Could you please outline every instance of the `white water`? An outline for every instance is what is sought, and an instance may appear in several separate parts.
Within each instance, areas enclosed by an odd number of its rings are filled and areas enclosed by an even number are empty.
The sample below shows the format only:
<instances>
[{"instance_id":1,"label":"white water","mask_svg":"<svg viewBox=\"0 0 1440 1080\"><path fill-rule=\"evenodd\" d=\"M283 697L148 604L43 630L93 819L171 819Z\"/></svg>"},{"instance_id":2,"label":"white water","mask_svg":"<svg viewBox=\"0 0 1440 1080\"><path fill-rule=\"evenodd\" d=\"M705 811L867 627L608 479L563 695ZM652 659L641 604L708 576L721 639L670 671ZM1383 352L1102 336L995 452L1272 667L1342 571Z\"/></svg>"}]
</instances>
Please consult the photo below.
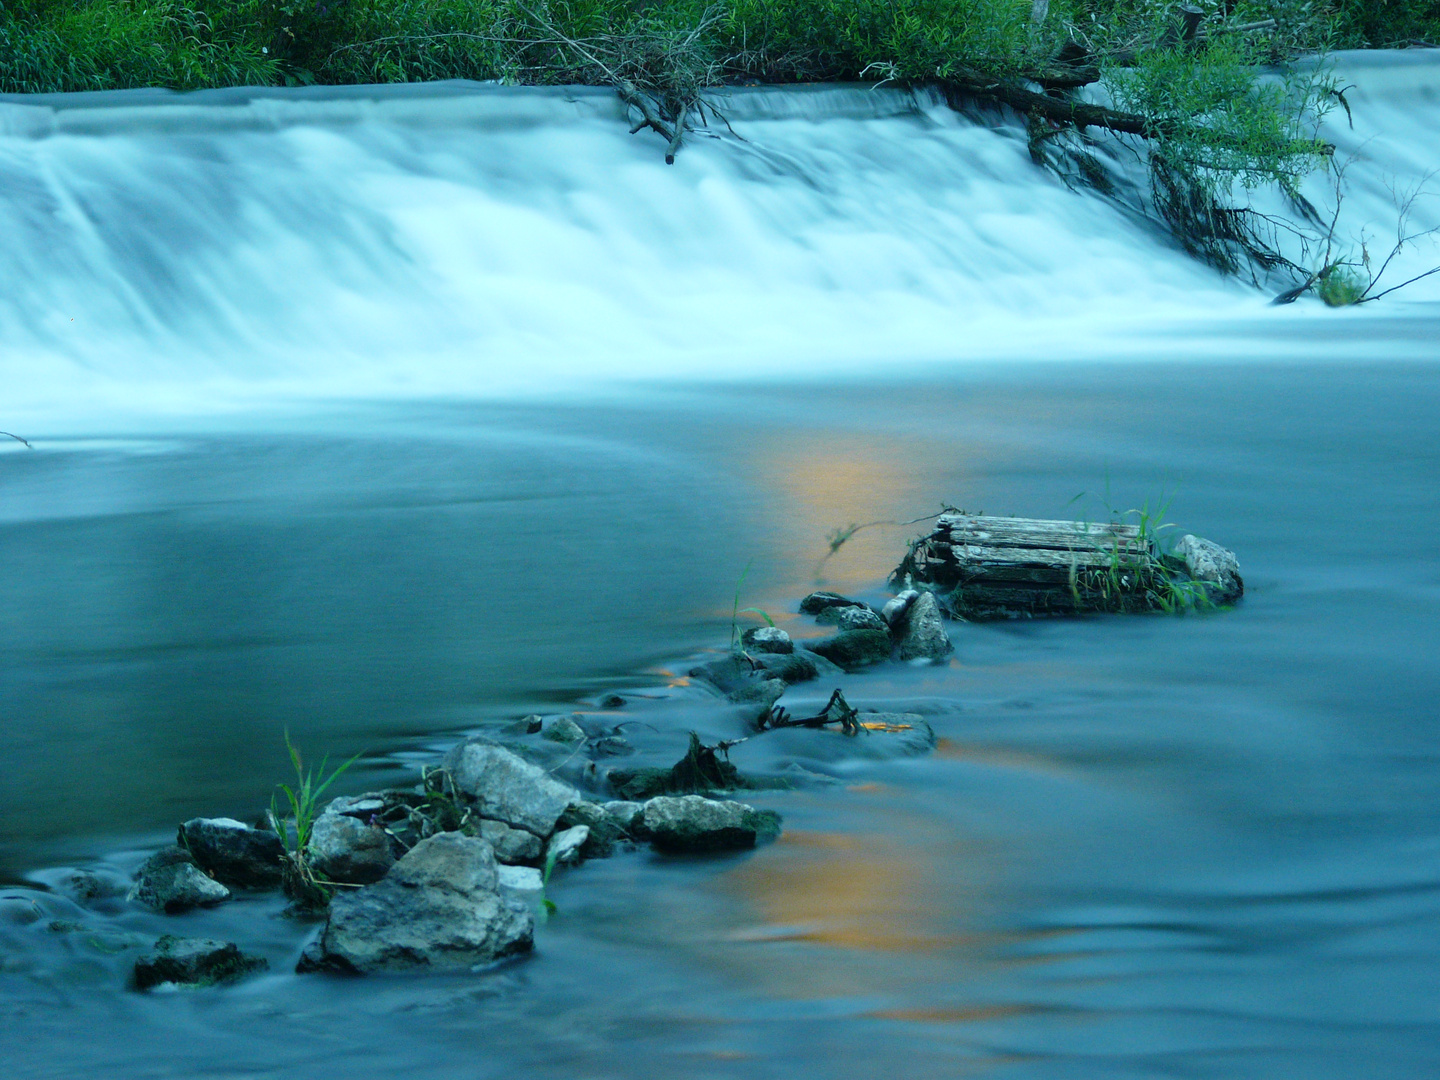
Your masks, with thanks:
<instances>
[{"instance_id":1,"label":"white water","mask_svg":"<svg viewBox=\"0 0 1440 1080\"><path fill-rule=\"evenodd\" d=\"M1309 357L1334 328L1350 326L1349 345L1330 343L1326 354L1365 355L1367 334L1353 324L1440 298L1440 275L1366 311L1337 314L1310 302L1270 309L1266 294L1220 277L1099 196L1074 192L1031 164L1019 128L987 126L898 92L843 89L742 91L731 98L736 138L692 140L671 168L651 135L627 136L614 96L602 91L554 92L449 85L312 91L231 91L185 96L149 92L5 100L0 107L0 372L5 426L66 431L134 411L186 413L242 404L337 397L478 396L570 392L624 379L808 377L980 359L1254 354ZM1363 159L1352 169L1341 233L1369 231L1382 255L1397 217L1387 182L1411 187L1440 164L1440 57L1414 53L1342 57L1356 129L1337 111L1324 134ZM1425 333L1387 341L1386 355L1430 355ZM1440 259L1422 246L1391 270L1396 282ZM1440 226L1440 204L1419 204L1413 225ZM1308 192L1324 205L1328 183L1318 177Z\"/></svg>"}]
</instances>

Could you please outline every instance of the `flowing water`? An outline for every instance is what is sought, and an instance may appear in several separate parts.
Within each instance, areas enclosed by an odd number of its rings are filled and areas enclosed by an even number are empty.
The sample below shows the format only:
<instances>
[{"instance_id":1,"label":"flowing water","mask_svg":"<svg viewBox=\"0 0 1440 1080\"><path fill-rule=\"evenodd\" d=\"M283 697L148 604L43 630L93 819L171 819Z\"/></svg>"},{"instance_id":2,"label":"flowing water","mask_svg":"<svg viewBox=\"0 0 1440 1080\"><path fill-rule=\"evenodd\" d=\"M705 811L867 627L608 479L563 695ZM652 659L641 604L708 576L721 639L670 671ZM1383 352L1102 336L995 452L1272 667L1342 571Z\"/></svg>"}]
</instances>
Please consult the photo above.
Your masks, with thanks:
<instances>
[{"instance_id":1,"label":"flowing water","mask_svg":"<svg viewBox=\"0 0 1440 1080\"><path fill-rule=\"evenodd\" d=\"M106 95L0 101L0 427L28 437L0 455L0 1041L6 1077L230 1076L871 1077L898 1066L919 1076L1432 1078L1440 1067L1440 739L1435 720L1440 603L1439 274L1368 309L1270 308L1265 293L1215 276L1112 202L1072 190L1031 166L1021 132L998 117L961 117L898 93L841 88L733 94L730 137L696 140L667 168L652 138L626 135L609 95L443 85L355 90ZM689 658L726 642L736 591L798 634L814 633L793 606L817 581L873 599L914 527L871 527L818 567L831 528L920 516L947 502L996 513L1094 516L1168 498L1172 519L1239 552L1249 591L1235 611L1206 616L954 626L957 657L947 668L889 668L840 680L852 701L924 712L941 738L932 757L808 762L831 779L756 799L785 815L782 840L745 857L690 861L633 852L568 873L551 887L558 909L526 962L467 977L338 980L289 974L310 929L263 896L180 917L152 916L115 901L77 907L57 887L72 866L122 877L190 815L255 816L285 772L283 730L316 755L366 752L345 790L413 781L420 763L479 723L532 711L592 711L602 693L629 688L642 750L676 757L686 730L735 735L733 714L699 710L674 677ZM1357 162L1340 220L1384 256L1402 193L1440 165L1440 60L1406 52L1341 58L1355 127L1334 116L1325 134ZM137 946L166 931L234 939L271 959L271 973L218 992L142 996L122 989ZM735 749L741 768L778 768L789 748L777 738ZM1397 281L1440 260L1424 245L1400 256ZM1422 199L1411 225L1440 224Z\"/></svg>"}]
</instances>

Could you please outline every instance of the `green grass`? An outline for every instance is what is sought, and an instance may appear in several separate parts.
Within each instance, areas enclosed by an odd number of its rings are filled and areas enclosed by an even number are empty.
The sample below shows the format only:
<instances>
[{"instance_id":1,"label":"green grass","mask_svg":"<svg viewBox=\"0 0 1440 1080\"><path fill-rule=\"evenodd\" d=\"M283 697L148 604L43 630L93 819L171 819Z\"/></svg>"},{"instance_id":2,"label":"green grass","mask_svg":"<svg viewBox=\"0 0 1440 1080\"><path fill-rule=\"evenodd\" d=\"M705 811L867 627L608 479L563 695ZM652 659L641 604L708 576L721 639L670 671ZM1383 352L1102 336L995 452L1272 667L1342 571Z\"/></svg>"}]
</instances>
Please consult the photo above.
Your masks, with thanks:
<instances>
[{"instance_id":1,"label":"green grass","mask_svg":"<svg viewBox=\"0 0 1440 1080\"><path fill-rule=\"evenodd\" d=\"M309 861L308 850L313 828L323 796L337 778L349 769L360 755L356 755L327 773L328 756L323 759L318 769L305 769L299 749L292 743L287 730L283 738L296 776L294 788L286 784L277 785L285 800L286 808L283 812L273 796L268 816L271 826L286 847L283 887L287 895L302 907L319 908L327 904L336 886L316 875Z\"/></svg>"}]
</instances>

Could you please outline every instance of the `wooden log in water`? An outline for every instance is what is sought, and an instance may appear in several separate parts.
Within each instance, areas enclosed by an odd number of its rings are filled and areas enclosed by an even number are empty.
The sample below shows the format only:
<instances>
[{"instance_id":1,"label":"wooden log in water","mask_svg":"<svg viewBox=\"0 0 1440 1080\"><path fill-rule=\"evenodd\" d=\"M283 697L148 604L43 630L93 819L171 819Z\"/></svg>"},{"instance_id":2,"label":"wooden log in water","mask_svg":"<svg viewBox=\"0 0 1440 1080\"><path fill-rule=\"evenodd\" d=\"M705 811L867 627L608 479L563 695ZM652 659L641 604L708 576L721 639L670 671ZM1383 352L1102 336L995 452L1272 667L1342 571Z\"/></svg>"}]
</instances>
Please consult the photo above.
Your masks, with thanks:
<instances>
[{"instance_id":1,"label":"wooden log in water","mask_svg":"<svg viewBox=\"0 0 1440 1080\"><path fill-rule=\"evenodd\" d=\"M892 588L927 587L939 593L952 615L968 619L993 619L1103 611L1155 610L1170 603L1173 566L1169 566L1138 526L1115 523L1070 522L948 513L940 516L929 534L916 540L890 580Z\"/></svg>"}]
</instances>

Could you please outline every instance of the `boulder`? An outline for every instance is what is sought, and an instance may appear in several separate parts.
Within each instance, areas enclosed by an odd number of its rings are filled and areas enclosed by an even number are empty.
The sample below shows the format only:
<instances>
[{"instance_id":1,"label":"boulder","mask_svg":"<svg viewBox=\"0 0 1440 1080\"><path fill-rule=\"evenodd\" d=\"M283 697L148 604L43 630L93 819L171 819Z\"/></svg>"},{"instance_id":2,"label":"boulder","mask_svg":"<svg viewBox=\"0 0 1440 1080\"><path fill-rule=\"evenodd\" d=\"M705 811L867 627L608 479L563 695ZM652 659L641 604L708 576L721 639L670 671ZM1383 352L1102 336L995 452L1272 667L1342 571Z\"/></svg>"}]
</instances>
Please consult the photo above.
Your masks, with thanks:
<instances>
[{"instance_id":1,"label":"boulder","mask_svg":"<svg viewBox=\"0 0 1440 1080\"><path fill-rule=\"evenodd\" d=\"M533 916L523 905L500 895L498 869L489 843L451 831L423 840L397 862L386 877L376 884L337 894L331 902L328 920L316 947L306 952L300 970L321 969L358 973L395 970L463 970L533 948Z\"/></svg>"},{"instance_id":2,"label":"boulder","mask_svg":"<svg viewBox=\"0 0 1440 1080\"><path fill-rule=\"evenodd\" d=\"M643 813L644 803L635 801L613 800L601 804L602 808L606 813L619 827L623 832L633 834L639 819Z\"/></svg>"},{"instance_id":3,"label":"boulder","mask_svg":"<svg viewBox=\"0 0 1440 1080\"><path fill-rule=\"evenodd\" d=\"M555 865L578 864L581 858L581 853L590 835L590 828L585 825L576 825L557 832L551 839L547 847L546 858L547 865Z\"/></svg>"},{"instance_id":4,"label":"boulder","mask_svg":"<svg viewBox=\"0 0 1440 1080\"><path fill-rule=\"evenodd\" d=\"M836 625L841 631L848 630L868 629L888 631L889 627L879 614L867 606L850 606L846 607L833 607L823 610L816 618L817 623L824 625Z\"/></svg>"},{"instance_id":5,"label":"boulder","mask_svg":"<svg viewBox=\"0 0 1440 1080\"><path fill-rule=\"evenodd\" d=\"M235 981L248 974L269 967L266 959L244 955L236 944L216 940L187 938L165 935L156 941L153 951L138 958L135 963L133 980L136 988L143 990L165 983L187 986L206 986Z\"/></svg>"},{"instance_id":6,"label":"boulder","mask_svg":"<svg viewBox=\"0 0 1440 1080\"><path fill-rule=\"evenodd\" d=\"M884 605L881 615L886 624L893 629L900 625L911 605L921 595L917 589L904 589Z\"/></svg>"},{"instance_id":7,"label":"boulder","mask_svg":"<svg viewBox=\"0 0 1440 1080\"><path fill-rule=\"evenodd\" d=\"M231 818L198 818L187 821L180 826L177 844L190 852L199 866L227 885L251 888L270 888L280 885L285 850L280 838L273 831L255 829Z\"/></svg>"},{"instance_id":8,"label":"boulder","mask_svg":"<svg viewBox=\"0 0 1440 1080\"><path fill-rule=\"evenodd\" d=\"M1237 558L1234 553L1212 542L1190 534L1184 534L1176 543L1173 554L1184 561L1187 572L1191 578L1203 584L1211 601L1217 604L1230 604L1243 596L1244 587Z\"/></svg>"},{"instance_id":9,"label":"boulder","mask_svg":"<svg viewBox=\"0 0 1440 1080\"><path fill-rule=\"evenodd\" d=\"M758 840L778 833L779 817L769 812L762 813L745 804L730 800L714 800L695 795L677 797L663 796L651 799L645 805L641 820L643 829L657 849L672 852L707 852L753 848Z\"/></svg>"},{"instance_id":10,"label":"boulder","mask_svg":"<svg viewBox=\"0 0 1440 1080\"><path fill-rule=\"evenodd\" d=\"M808 648L846 671L852 671L890 659L893 646L889 633L882 630L868 629L845 630L831 637L808 643Z\"/></svg>"},{"instance_id":11,"label":"boulder","mask_svg":"<svg viewBox=\"0 0 1440 1080\"><path fill-rule=\"evenodd\" d=\"M507 865L502 864L497 867L499 888L520 892L533 892L544 891L544 882L540 871L534 867Z\"/></svg>"},{"instance_id":12,"label":"boulder","mask_svg":"<svg viewBox=\"0 0 1440 1080\"><path fill-rule=\"evenodd\" d=\"M626 830L624 825L605 809L602 805L587 801L582 801L571 805L562 816L557 827L561 829L584 825L588 831L582 854L584 858L598 858L609 857L613 852L614 844L624 837Z\"/></svg>"},{"instance_id":13,"label":"boulder","mask_svg":"<svg viewBox=\"0 0 1440 1080\"><path fill-rule=\"evenodd\" d=\"M480 815L530 832L542 838L553 832L556 822L567 806L579 798L579 793L569 785L557 780L544 770L504 748L480 739L472 739L452 749L445 759L444 766L458 789L475 800Z\"/></svg>"},{"instance_id":14,"label":"boulder","mask_svg":"<svg viewBox=\"0 0 1440 1080\"><path fill-rule=\"evenodd\" d=\"M230 898L230 890L201 871L188 851L177 846L169 846L149 857L137 871L136 882L127 895L128 899L169 915L196 907L217 904Z\"/></svg>"},{"instance_id":15,"label":"boulder","mask_svg":"<svg viewBox=\"0 0 1440 1080\"><path fill-rule=\"evenodd\" d=\"M832 592L818 591L808 595L800 601L800 611L805 614L816 615L828 608L835 607L865 607L860 601L853 600Z\"/></svg>"},{"instance_id":16,"label":"boulder","mask_svg":"<svg viewBox=\"0 0 1440 1080\"><path fill-rule=\"evenodd\" d=\"M527 830L514 828L500 821L483 819L480 823L480 836L492 847L496 860L505 864L524 864L538 862L544 846L539 837Z\"/></svg>"},{"instance_id":17,"label":"boulder","mask_svg":"<svg viewBox=\"0 0 1440 1080\"><path fill-rule=\"evenodd\" d=\"M326 811L314 822L307 852L311 865L320 876L334 882L363 885L379 881L396 861L390 838L382 828L344 813Z\"/></svg>"},{"instance_id":18,"label":"boulder","mask_svg":"<svg viewBox=\"0 0 1440 1080\"><path fill-rule=\"evenodd\" d=\"M818 670L813 655L801 652L782 654L778 653L758 654L754 658L757 669L763 672L767 677L780 679L788 685L813 680L818 676Z\"/></svg>"},{"instance_id":19,"label":"boulder","mask_svg":"<svg viewBox=\"0 0 1440 1080\"><path fill-rule=\"evenodd\" d=\"M909 607L904 619L903 628L899 636L899 656L902 661L928 660L935 662L941 661L954 650L945 629L939 606L933 593L926 591L918 596Z\"/></svg>"},{"instance_id":20,"label":"boulder","mask_svg":"<svg viewBox=\"0 0 1440 1080\"><path fill-rule=\"evenodd\" d=\"M748 628L742 635L741 642L746 651L752 653L786 654L794 652L794 644L788 633L782 629L771 626Z\"/></svg>"},{"instance_id":21,"label":"boulder","mask_svg":"<svg viewBox=\"0 0 1440 1080\"><path fill-rule=\"evenodd\" d=\"M563 716L555 719L545 728L541 737L554 742L572 746L586 741L588 735L571 717Z\"/></svg>"}]
</instances>

